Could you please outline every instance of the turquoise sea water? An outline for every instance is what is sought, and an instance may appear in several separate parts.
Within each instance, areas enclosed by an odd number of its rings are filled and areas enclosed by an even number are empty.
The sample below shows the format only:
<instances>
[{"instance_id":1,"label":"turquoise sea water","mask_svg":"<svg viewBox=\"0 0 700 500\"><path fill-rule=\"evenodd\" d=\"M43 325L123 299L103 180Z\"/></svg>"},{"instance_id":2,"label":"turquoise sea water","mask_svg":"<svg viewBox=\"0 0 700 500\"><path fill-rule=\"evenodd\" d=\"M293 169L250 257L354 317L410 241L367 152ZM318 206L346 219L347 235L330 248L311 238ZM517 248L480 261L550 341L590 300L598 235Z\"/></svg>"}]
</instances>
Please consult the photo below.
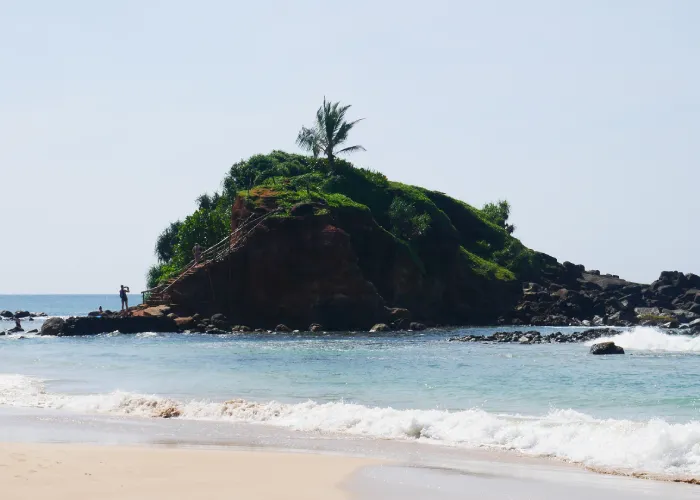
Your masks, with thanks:
<instances>
[{"instance_id":1,"label":"turquoise sea water","mask_svg":"<svg viewBox=\"0 0 700 500\"><path fill-rule=\"evenodd\" d=\"M600 467L700 477L700 339L639 327L614 339L628 351L624 356L595 357L588 354L588 346L581 344L524 345L447 342L450 336L466 333L467 329L381 335L362 333L328 334L192 335L147 333L136 335L107 334L94 337L55 338L0 336L0 403L7 408L41 408L86 414L96 413L150 418L174 407L180 419L262 423L307 432L330 432L373 439L420 440L443 446L503 448L533 455L558 457ZM0 309L28 309L64 316L93 309L98 305L114 308L105 296L48 296L27 298L0 296ZM468 329L470 333L492 333L494 329Z\"/></svg>"}]
</instances>

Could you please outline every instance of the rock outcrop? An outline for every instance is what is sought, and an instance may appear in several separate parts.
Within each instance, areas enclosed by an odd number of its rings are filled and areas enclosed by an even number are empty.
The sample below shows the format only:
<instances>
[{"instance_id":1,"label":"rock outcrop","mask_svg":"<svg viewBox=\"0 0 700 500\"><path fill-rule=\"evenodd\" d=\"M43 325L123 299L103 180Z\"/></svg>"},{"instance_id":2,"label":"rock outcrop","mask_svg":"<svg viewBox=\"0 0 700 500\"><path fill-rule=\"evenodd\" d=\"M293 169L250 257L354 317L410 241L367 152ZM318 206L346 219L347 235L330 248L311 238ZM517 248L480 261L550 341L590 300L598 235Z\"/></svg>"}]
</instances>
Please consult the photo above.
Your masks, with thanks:
<instances>
[{"instance_id":1,"label":"rock outcrop","mask_svg":"<svg viewBox=\"0 0 700 500\"><path fill-rule=\"evenodd\" d=\"M649 285L628 282L616 276L587 271L582 267L566 262L561 266L553 265L543 271L540 276L525 284L520 302L511 313L500 319L501 324L524 324L556 326L572 325L577 326L624 326L641 325L660 326L676 328L700 318L700 277L693 274L685 274L678 272L662 272L658 280Z\"/></svg>"},{"instance_id":2,"label":"rock outcrop","mask_svg":"<svg viewBox=\"0 0 700 500\"><path fill-rule=\"evenodd\" d=\"M67 336L90 335L115 332L125 333L160 332L178 332L178 327L172 319L165 317L131 316L116 316L114 317L72 317L65 320L58 318L49 318L42 327L39 335Z\"/></svg>"}]
</instances>

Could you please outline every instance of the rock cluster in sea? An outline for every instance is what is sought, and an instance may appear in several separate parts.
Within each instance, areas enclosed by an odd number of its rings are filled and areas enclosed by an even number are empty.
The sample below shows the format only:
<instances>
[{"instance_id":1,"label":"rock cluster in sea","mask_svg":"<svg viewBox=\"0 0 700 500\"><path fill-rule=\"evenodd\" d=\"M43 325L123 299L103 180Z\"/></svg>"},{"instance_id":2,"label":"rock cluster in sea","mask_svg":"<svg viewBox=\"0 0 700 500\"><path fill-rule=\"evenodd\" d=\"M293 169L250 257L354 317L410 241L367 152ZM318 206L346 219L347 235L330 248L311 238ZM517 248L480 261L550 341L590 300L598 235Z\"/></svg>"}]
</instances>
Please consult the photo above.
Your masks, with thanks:
<instances>
[{"instance_id":1,"label":"rock cluster in sea","mask_svg":"<svg viewBox=\"0 0 700 500\"><path fill-rule=\"evenodd\" d=\"M31 312L23 310L20 310L13 312L6 310L2 310L0 313L0 319L10 320L19 319L23 320L27 319L31 319L39 317L45 317L48 315L43 312Z\"/></svg>"},{"instance_id":2,"label":"rock cluster in sea","mask_svg":"<svg viewBox=\"0 0 700 500\"><path fill-rule=\"evenodd\" d=\"M565 333L560 331L548 334L537 331L527 331L497 332L489 336L471 335L467 335L460 337L452 337L448 341L473 342L504 343L537 344L548 343L576 343L585 342L622 333L621 331L607 328L600 328L568 333Z\"/></svg>"}]
</instances>

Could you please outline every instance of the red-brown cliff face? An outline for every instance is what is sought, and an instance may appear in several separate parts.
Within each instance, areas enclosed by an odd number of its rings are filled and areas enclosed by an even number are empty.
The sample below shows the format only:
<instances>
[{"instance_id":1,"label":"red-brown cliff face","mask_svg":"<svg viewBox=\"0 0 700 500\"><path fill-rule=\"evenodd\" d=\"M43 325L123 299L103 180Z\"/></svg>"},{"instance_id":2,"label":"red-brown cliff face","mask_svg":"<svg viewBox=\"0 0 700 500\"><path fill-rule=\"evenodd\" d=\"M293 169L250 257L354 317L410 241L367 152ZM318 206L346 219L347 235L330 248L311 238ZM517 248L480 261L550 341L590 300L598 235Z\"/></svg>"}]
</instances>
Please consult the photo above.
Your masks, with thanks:
<instances>
[{"instance_id":1,"label":"red-brown cliff face","mask_svg":"<svg viewBox=\"0 0 700 500\"><path fill-rule=\"evenodd\" d=\"M447 240L428 243L419 249L423 260L411 249L376 223L369 211L349 208L333 209L325 207L319 216L319 207L305 205L292 210L292 216L269 217L252 232L241 246L222 261L213 263L179 283L173 294L174 300L194 312L205 314L223 313L234 323L267 328L283 323L293 328L305 329L312 323L319 323L329 329L367 329L375 323L389 320L388 306L408 308L416 320L431 323L466 323L493 322L498 316L512 307L517 295L517 285L484 278L474 273L460 254L459 242ZM232 210L232 228L236 226L252 212L239 200ZM260 213L273 207L262 206L255 209Z\"/></svg>"},{"instance_id":2,"label":"red-brown cliff face","mask_svg":"<svg viewBox=\"0 0 700 500\"><path fill-rule=\"evenodd\" d=\"M181 294L175 298L193 310L207 314L221 312L237 323L268 327L283 323L295 328L307 328L313 321L331 329L365 328L386 318L385 303L371 282L366 279L361 270L348 233L337 227L330 216L308 216L310 217L269 218L250 235L244 245L221 262L214 263L182 283L178 290Z\"/></svg>"}]
</instances>

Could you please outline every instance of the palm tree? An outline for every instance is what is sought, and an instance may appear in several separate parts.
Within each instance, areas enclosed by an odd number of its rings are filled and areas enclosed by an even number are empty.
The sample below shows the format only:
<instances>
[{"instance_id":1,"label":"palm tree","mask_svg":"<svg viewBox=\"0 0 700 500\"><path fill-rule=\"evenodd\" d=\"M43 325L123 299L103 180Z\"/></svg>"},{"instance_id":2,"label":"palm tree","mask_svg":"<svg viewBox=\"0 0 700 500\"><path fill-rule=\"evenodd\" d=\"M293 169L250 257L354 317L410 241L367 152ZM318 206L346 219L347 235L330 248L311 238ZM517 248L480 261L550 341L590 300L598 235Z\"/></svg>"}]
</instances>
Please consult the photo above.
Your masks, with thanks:
<instances>
[{"instance_id":1,"label":"palm tree","mask_svg":"<svg viewBox=\"0 0 700 500\"><path fill-rule=\"evenodd\" d=\"M336 154L350 153L358 151L365 151L364 147L360 145L349 146L336 151L336 148L346 142L350 131L361 119L350 122L345 121L345 115L350 106L341 106L339 102L331 103L324 98L323 105L317 110L315 123L312 128L302 127L297 138L297 144L301 147L312 152L315 159L321 152L328 158L329 164L333 164Z\"/></svg>"}]
</instances>

